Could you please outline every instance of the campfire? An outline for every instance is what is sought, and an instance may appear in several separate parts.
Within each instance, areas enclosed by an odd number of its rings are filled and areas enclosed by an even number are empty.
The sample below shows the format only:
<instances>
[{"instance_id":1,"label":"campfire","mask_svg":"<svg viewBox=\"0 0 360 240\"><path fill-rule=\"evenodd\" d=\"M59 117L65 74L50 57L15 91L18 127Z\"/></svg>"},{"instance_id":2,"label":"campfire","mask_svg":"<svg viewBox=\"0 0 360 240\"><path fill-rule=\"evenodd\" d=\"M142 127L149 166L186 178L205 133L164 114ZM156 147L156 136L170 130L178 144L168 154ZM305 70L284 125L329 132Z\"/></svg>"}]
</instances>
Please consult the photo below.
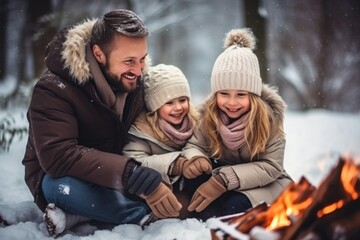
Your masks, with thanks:
<instances>
[{"instance_id":1,"label":"campfire","mask_svg":"<svg viewBox=\"0 0 360 240\"><path fill-rule=\"evenodd\" d=\"M256 239L279 240L287 240L304 239L308 240L339 239L360 239L360 165L358 165L349 157L342 157L324 180L321 181L318 188L314 187L305 177L302 177L299 182L290 184L276 200L270 205L262 203L244 213L227 216L219 218L209 219L208 222L213 240L231 240L235 239L244 240Z\"/></svg>"}]
</instances>

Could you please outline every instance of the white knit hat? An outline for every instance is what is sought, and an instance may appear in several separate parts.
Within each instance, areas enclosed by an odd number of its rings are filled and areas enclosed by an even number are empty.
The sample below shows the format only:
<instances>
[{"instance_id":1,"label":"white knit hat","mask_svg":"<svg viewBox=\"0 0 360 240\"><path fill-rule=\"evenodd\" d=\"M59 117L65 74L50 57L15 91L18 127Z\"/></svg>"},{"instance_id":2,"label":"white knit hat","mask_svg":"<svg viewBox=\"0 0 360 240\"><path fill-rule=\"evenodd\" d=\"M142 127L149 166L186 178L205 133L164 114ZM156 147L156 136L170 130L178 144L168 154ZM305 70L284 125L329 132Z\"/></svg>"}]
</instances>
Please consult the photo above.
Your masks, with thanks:
<instances>
[{"instance_id":1,"label":"white knit hat","mask_svg":"<svg viewBox=\"0 0 360 240\"><path fill-rule=\"evenodd\" d=\"M144 77L144 84L145 94L144 98L146 107L150 112L154 112L167 102L175 98L185 96L190 98L190 90L188 82L186 78L180 69L172 65L160 64L150 68Z\"/></svg>"},{"instance_id":2,"label":"white knit hat","mask_svg":"<svg viewBox=\"0 0 360 240\"><path fill-rule=\"evenodd\" d=\"M257 57L252 51L255 47L255 38L250 29L245 28L241 29L234 29L227 33L224 43L224 52L219 55L214 64L211 77L211 82L212 92L214 93L221 90L233 89L240 90L244 90L261 96L262 82L260 74L259 63Z\"/></svg>"}]
</instances>

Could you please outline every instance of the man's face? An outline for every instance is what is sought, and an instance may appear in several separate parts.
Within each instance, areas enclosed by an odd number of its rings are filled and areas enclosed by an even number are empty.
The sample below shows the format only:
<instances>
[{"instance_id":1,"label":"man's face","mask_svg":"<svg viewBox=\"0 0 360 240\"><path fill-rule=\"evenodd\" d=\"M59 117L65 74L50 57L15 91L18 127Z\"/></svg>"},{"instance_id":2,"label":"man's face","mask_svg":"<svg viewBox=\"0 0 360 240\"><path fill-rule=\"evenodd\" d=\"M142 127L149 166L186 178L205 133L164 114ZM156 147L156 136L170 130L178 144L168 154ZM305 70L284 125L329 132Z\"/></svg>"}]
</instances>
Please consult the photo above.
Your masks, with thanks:
<instances>
[{"instance_id":1,"label":"man's face","mask_svg":"<svg viewBox=\"0 0 360 240\"><path fill-rule=\"evenodd\" d=\"M141 75L145 65L145 58L147 55L147 38L144 37L140 38L132 38L124 36L119 36L114 39L108 52L105 56L103 61L100 61L100 64L102 71L110 86L114 91L133 92L136 88L138 79Z\"/></svg>"}]
</instances>

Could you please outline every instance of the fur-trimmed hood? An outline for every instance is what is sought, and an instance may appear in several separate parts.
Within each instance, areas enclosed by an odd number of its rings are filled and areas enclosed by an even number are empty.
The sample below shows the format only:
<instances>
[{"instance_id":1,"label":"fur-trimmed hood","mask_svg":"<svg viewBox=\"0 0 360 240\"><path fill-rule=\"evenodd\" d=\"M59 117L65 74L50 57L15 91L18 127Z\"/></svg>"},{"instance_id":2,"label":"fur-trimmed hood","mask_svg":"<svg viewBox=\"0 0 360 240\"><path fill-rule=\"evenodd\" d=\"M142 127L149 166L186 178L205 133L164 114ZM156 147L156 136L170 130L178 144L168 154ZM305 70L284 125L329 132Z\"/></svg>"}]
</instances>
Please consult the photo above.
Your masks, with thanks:
<instances>
[{"instance_id":1,"label":"fur-trimmed hood","mask_svg":"<svg viewBox=\"0 0 360 240\"><path fill-rule=\"evenodd\" d=\"M60 31L46 47L46 52L45 63L49 70L64 79L71 79L78 84L81 85L88 81L91 76L89 65L85 57L86 44L90 39L92 28L97 19L92 20L87 20L77 25L71 27L67 27Z\"/></svg>"},{"instance_id":2,"label":"fur-trimmed hood","mask_svg":"<svg viewBox=\"0 0 360 240\"><path fill-rule=\"evenodd\" d=\"M70 79L80 85L84 84L92 77L89 64L86 60L86 46L90 40L92 29L97 19L88 19L77 25L69 27L67 27L60 31L46 47L45 59L45 63L49 70L54 73L65 79ZM147 70L152 61L147 56L145 63L145 68L143 72Z\"/></svg>"},{"instance_id":3,"label":"fur-trimmed hood","mask_svg":"<svg viewBox=\"0 0 360 240\"><path fill-rule=\"evenodd\" d=\"M261 95L261 97L267 104L270 110L269 113L269 117L270 115L274 125L275 126L283 126L284 122L284 116L287 105L286 104L282 98L278 93L278 91L276 87L270 86L266 84L263 84Z\"/></svg>"}]
</instances>

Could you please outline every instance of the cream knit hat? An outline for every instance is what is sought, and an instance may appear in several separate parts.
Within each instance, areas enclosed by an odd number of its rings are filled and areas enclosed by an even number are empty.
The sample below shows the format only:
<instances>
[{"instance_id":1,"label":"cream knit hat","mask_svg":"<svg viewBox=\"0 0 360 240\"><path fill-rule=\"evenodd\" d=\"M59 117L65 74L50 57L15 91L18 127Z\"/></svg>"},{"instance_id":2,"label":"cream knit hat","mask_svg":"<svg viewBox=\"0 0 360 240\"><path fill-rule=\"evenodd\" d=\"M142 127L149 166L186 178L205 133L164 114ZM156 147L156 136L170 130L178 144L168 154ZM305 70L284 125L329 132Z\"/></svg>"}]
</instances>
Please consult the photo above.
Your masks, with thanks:
<instances>
[{"instance_id":1,"label":"cream knit hat","mask_svg":"<svg viewBox=\"0 0 360 240\"><path fill-rule=\"evenodd\" d=\"M217 91L229 89L244 90L261 96L262 82L260 75L259 63L257 57L252 51L255 47L255 38L250 29L244 28L242 29L235 29L227 33L224 43L224 52L219 55L214 64L211 77L211 82L212 92L216 93Z\"/></svg>"},{"instance_id":2,"label":"cream knit hat","mask_svg":"<svg viewBox=\"0 0 360 240\"><path fill-rule=\"evenodd\" d=\"M190 90L188 82L186 78L180 69L172 65L160 64L150 68L144 77L144 84L145 94L144 98L146 107L150 112L154 112L167 102L175 98L185 96L190 98Z\"/></svg>"}]
</instances>

